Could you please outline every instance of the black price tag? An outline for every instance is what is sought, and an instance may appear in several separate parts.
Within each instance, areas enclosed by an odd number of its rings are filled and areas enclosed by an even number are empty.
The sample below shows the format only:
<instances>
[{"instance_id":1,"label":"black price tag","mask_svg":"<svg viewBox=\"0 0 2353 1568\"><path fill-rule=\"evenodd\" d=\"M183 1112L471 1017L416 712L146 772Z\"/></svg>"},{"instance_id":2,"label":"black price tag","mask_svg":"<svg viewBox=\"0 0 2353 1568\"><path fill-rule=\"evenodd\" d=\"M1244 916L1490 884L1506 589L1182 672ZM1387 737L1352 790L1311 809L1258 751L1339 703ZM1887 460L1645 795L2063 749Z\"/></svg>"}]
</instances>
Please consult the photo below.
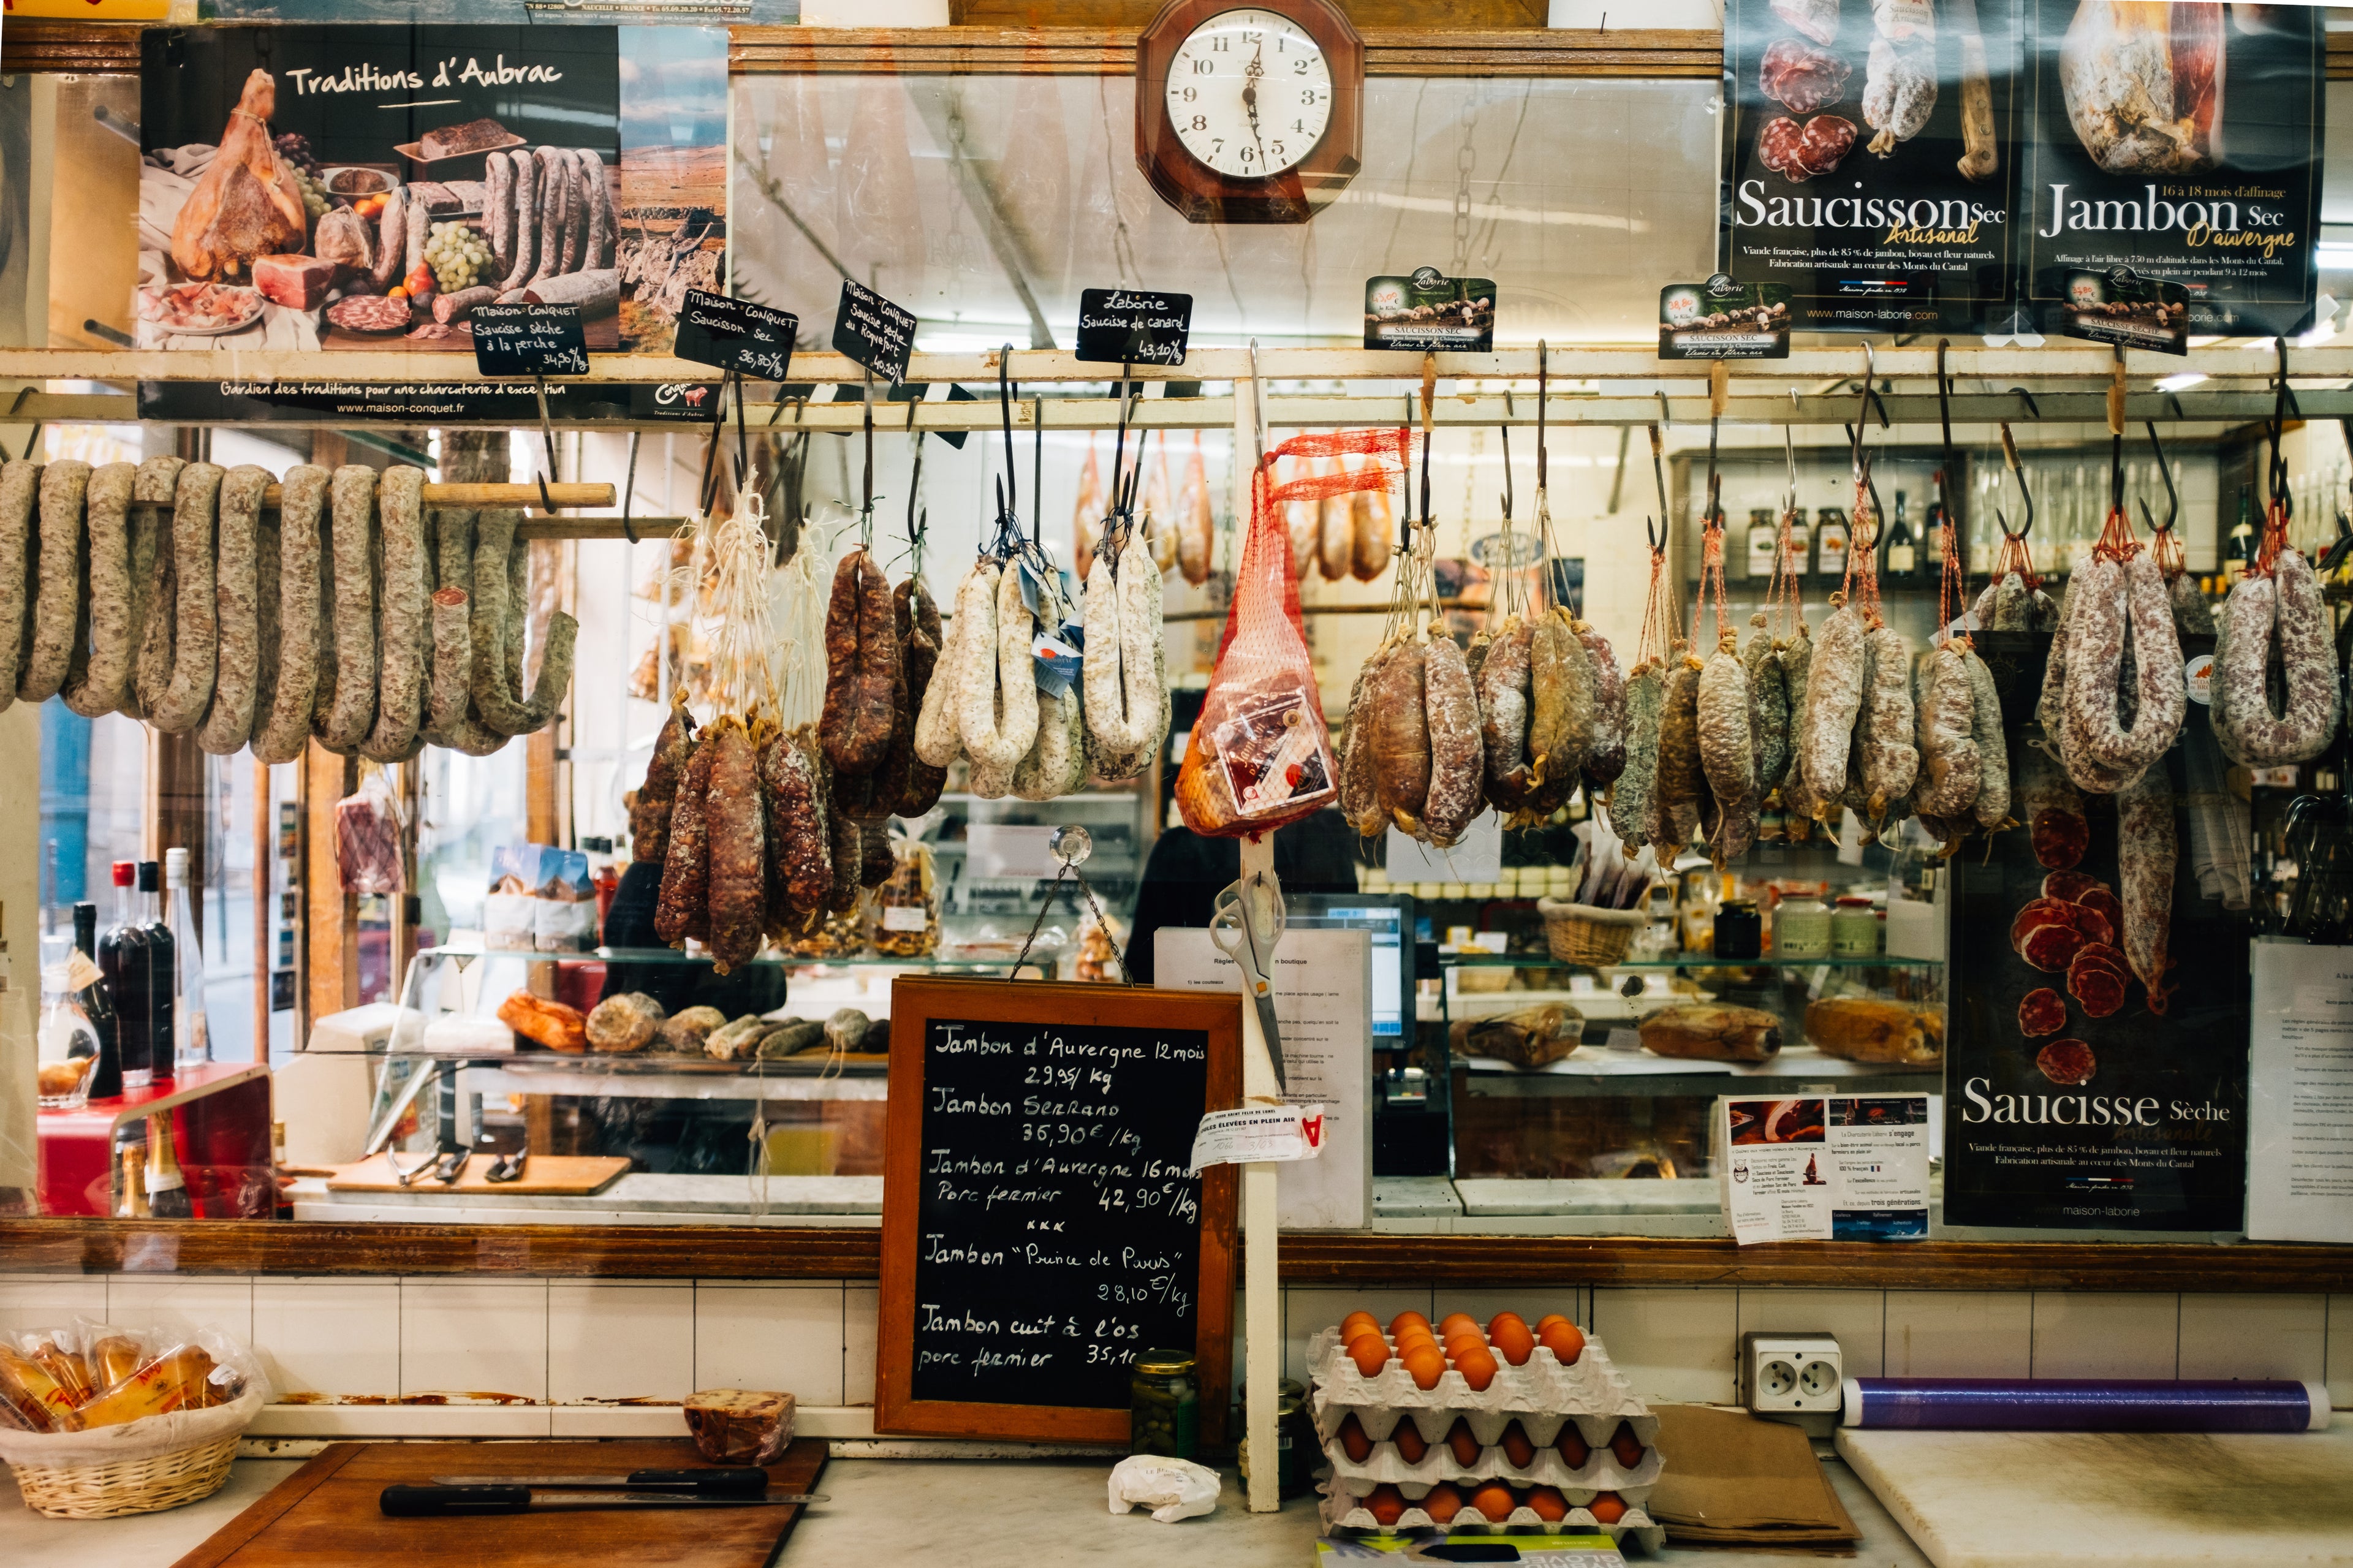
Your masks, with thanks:
<instances>
[{"instance_id":1,"label":"black price tag","mask_svg":"<svg viewBox=\"0 0 2353 1568\"><path fill-rule=\"evenodd\" d=\"M905 379L918 318L872 290L845 278L842 284L839 305L831 335L831 348L895 384Z\"/></svg>"},{"instance_id":2,"label":"black price tag","mask_svg":"<svg viewBox=\"0 0 2353 1568\"><path fill-rule=\"evenodd\" d=\"M2130 267L2119 265L2102 269L2054 268L2042 274L2037 296L2056 301L2044 306L2045 330L2064 336L2183 356L2189 352L2189 290L2184 285L2142 275Z\"/></svg>"},{"instance_id":3,"label":"black price tag","mask_svg":"<svg viewBox=\"0 0 2353 1568\"><path fill-rule=\"evenodd\" d=\"M586 375L589 369L583 319L577 305L519 303L511 305L488 304L476 307L469 317L478 372L483 377L559 375Z\"/></svg>"},{"instance_id":4,"label":"black price tag","mask_svg":"<svg viewBox=\"0 0 2353 1568\"><path fill-rule=\"evenodd\" d=\"M750 301L691 289L686 292L677 324L673 352L677 357L765 381L783 382L786 377L799 323L796 315Z\"/></svg>"},{"instance_id":5,"label":"black price tag","mask_svg":"<svg viewBox=\"0 0 2353 1568\"><path fill-rule=\"evenodd\" d=\"M1672 361L1785 359L1789 353L1791 318L1786 286L1736 282L1731 277L1717 273L1704 283L1668 285L1662 289L1659 326L1659 358Z\"/></svg>"},{"instance_id":6,"label":"black price tag","mask_svg":"<svg viewBox=\"0 0 2353 1568\"><path fill-rule=\"evenodd\" d=\"M1075 354L1080 361L1108 363L1178 365L1185 360L1193 300L1191 295L1124 289L1082 289Z\"/></svg>"}]
</instances>

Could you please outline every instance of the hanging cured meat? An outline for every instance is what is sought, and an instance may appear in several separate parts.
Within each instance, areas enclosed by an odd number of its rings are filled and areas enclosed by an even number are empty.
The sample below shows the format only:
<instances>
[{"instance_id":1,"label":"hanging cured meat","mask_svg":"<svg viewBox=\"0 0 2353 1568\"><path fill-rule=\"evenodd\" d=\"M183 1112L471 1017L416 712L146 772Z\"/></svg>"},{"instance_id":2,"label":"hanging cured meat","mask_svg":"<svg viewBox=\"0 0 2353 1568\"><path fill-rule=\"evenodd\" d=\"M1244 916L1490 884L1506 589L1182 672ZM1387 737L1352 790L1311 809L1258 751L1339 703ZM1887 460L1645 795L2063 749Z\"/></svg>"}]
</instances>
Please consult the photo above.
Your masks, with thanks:
<instances>
[{"instance_id":1,"label":"hanging cured meat","mask_svg":"<svg viewBox=\"0 0 2353 1568\"><path fill-rule=\"evenodd\" d=\"M173 228L172 257L190 279L235 278L260 257L301 249L308 228L306 207L291 167L277 153L267 123L275 110L275 80L266 70L252 70L224 131L218 151L181 208Z\"/></svg>"},{"instance_id":2,"label":"hanging cured meat","mask_svg":"<svg viewBox=\"0 0 2353 1568\"><path fill-rule=\"evenodd\" d=\"M2128 0L2083 0L2060 47L2060 80L2071 125L2084 149L2105 172L2121 174L2179 174L2206 167L2218 159L2223 87L2222 5L2199 3L2149 4Z\"/></svg>"}]
</instances>

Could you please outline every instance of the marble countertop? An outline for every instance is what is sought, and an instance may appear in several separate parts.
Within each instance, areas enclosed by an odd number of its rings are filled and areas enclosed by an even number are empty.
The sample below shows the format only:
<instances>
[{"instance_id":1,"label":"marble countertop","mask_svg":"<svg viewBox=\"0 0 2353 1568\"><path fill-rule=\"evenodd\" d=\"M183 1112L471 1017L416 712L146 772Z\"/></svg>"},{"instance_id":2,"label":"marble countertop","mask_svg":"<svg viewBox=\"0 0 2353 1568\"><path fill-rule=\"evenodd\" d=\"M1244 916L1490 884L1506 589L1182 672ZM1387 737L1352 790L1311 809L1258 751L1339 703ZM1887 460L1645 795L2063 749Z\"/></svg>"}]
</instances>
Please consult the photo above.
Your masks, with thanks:
<instances>
[{"instance_id":1,"label":"marble countertop","mask_svg":"<svg viewBox=\"0 0 2353 1568\"><path fill-rule=\"evenodd\" d=\"M1250 1515L1240 1506L1240 1482L1228 1471L1224 1501L1210 1516L1165 1526L1140 1511L1114 1518L1106 1511L1107 1464L1094 1460L835 1459L819 1483L829 1502L811 1509L777 1560L779 1568L905 1561L953 1562L962 1568L1163 1568L1176 1557L1225 1568L1312 1568L1318 1528L1314 1498L1296 1499L1274 1515ZM42 1518L23 1508L12 1480L0 1481L0 1561L14 1568L166 1568L300 1467L295 1460L239 1460L223 1491L199 1503L162 1513L103 1521L60 1521ZM1865 1538L1857 1552L1668 1548L1661 1561L1705 1568L1788 1568L1794 1562L1822 1556L1875 1568L1925 1568L1927 1561L1842 1462L1825 1459L1825 1470Z\"/></svg>"}]
</instances>

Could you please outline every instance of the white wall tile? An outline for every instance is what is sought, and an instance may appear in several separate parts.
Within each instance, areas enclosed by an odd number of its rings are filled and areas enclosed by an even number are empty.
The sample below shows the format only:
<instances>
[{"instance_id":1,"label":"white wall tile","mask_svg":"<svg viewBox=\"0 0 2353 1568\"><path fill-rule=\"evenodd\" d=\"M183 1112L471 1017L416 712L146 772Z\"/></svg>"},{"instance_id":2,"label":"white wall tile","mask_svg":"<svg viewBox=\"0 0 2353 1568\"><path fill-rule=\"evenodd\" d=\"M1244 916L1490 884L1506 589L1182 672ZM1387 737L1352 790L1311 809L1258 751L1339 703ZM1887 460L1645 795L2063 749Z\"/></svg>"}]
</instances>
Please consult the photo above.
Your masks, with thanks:
<instances>
[{"instance_id":1,"label":"white wall tile","mask_svg":"<svg viewBox=\"0 0 2353 1568\"><path fill-rule=\"evenodd\" d=\"M1435 1322L1458 1310L1469 1314L1483 1327L1498 1313L1508 1310L1519 1315L1531 1328L1548 1314L1562 1313L1582 1327L1589 1324L1590 1293L1583 1288L1567 1285L1539 1285L1461 1289L1440 1286L1433 1290L1430 1315Z\"/></svg>"},{"instance_id":2,"label":"white wall tile","mask_svg":"<svg viewBox=\"0 0 2353 1568\"><path fill-rule=\"evenodd\" d=\"M2321 1381L2327 1375L2328 1302L2320 1294L2185 1293L2180 1298L2179 1376L2185 1379L2244 1379L2273 1378Z\"/></svg>"},{"instance_id":3,"label":"white wall tile","mask_svg":"<svg viewBox=\"0 0 2353 1568\"><path fill-rule=\"evenodd\" d=\"M695 1288L692 1382L696 1389L731 1387L792 1393L801 1404L833 1405L842 1403L843 1287L839 1283L701 1283Z\"/></svg>"},{"instance_id":4,"label":"white wall tile","mask_svg":"<svg viewBox=\"0 0 2353 1568\"><path fill-rule=\"evenodd\" d=\"M1430 1316L1433 1293L1426 1288L1371 1289L1350 1287L1294 1287L1284 1290L1283 1330L1284 1350L1283 1376L1303 1382L1307 1380L1306 1351L1311 1341L1325 1329L1336 1329L1343 1318L1358 1309L1370 1312L1385 1326L1399 1312L1412 1310Z\"/></svg>"},{"instance_id":5,"label":"white wall tile","mask_svg":"<svg viewBox=\"0 0 2353 1568\"><path fill-rule=\"evenodd\" d=\"M216 1328L249 1346L253 1338L253 1283L250 1279L196 1276L117 1276L108 1280L108 1321L121 1327Z\"/></svg>"},{"instance_id":6,"label":"white wall tile","mask_svg":"<svg viewBox=\"0 0 2353 1568\"><path fill-rule=\"evenodd\" d=\"M2353 1408L2353 1295L2332 1295L2327 1303L2326 1374L2333 1409Z\"/></svg>"},{"instance_id":7,"label":"white wall tile","mask_svg":"<svg viewBox=\"0 0 2353 1568\"><path fill-rule=\"evenodd\" d=\"M1883 1375L1894 1377L1965 1376L2023 1378L2031 1375L2033 1345L2033 1295L2026 1291L1889 1291L1885 1292Z\"/></svg>"},{"instance_id":8,"label":"white wall tile","mask_svg":"<svg viewBox=\"0 0 2353 1568\"><path fill-rule=\"evenodd\" d=\"M280 1397L294 1392L336 1397L398 1395L400 1388L401 1290L393 1280L351 1282L332 1279L257 1279L252 1285L254 1346Z\"/></svg>"},{"instance_id":9,"label":"white wall tile","mask_svg":"<svg viewBox=\"0 0 2353 1568\"><path fill-rule=\"evenodd\" d=\"M1592 1291L1591 1329L1637 1394L1652 1401L1729 1402L1736 1396L1736 1360L1739 1292L1732 1289L1597 1288Z\"/></svg>"},{"instance_id":10,"label":"white wall tile","mask_svg":"<svg viewBox=\"0 0 2353 1568\"><path fill-rule=\"evenodd\" d=\"M2033 1293L2033 1356L2031 1375L2037 1378L2084 1378L2168 1379L2177 1376L2179 1361L2179 1300L2177 1295L2038 1291Z\"/></svg>"},{"instance_id":11,"label":"white wall tile","mask_svg":"<svg viewBox=\"0 0 2353 1568\"><path fill-rule=\"evenodd\" d=\"M871 1405L875 1400L876 1368L879 1337L879 1289L872 1285L851 1284L845 1287L843 1295L842 1404L851 1405Z\"/></svg>"},{"instance_id":12,"label":"white wall tile","mask_svg":"<svg viewBox=\"0 0 2353 1568\"><path fill-rule=\"evenodd\" d=\"M557 1405L591 1401L645 1400L682 1401L694 1391L695 1288L690 1281L631 1283L549 1283L547 1309L547 1398Z\"/></svg>"},{"instance_id":13,"label":"white wall tile","mask_svg":"<svg viewBox=\"0 0 2353 1568\"><path fill-rule=\"evenodd\" d=\"M544 1402L547 1394L548 1340L547 1281L455 1281L437 1279L404 1280L401 1289L401 1375L403 1394L438 1394L455 1398L493 1394Z\"/></svg>"},{"instance_id":14,"label":"white wall tile","mask_svg":"<svg viewBox=\"0 0 2353 1568\"><path fill-rule=\"evenodd\" d=\"M478 1438L499 1439L543 1438L551 1436L551 1409L544 1405L312 1405L265 1406L248 1431L247 1436L296 1438Z\"/></svg>"},{"instance_id":15,"label":"white wall tile","mask_svg":"<svg viewBox=\"0 0 2353 1568\"><path fill-rule=\"evenodd\" d=\"M19 1276L0 1280L0 1334L11 1334L69 1326L79 1316L102 1321L107 1316L108 1279L101 1276L57 1275L42 1277Z\"/></svg>"},{"instance_id":16,"label":"white wall tile","mask_svg":"<svg viewBox=\"0 0 2353 1568\"><path fill-rule=\"evenodd\" d=\"M1883 1364L1885 1292L1868 1289L1739 1289L1737 1331L1741 1334L1757 1331L1826 1331L1838 1338L1844 1372L1847 1376L1881 1376Z\"/></svg>"}]
</instances>

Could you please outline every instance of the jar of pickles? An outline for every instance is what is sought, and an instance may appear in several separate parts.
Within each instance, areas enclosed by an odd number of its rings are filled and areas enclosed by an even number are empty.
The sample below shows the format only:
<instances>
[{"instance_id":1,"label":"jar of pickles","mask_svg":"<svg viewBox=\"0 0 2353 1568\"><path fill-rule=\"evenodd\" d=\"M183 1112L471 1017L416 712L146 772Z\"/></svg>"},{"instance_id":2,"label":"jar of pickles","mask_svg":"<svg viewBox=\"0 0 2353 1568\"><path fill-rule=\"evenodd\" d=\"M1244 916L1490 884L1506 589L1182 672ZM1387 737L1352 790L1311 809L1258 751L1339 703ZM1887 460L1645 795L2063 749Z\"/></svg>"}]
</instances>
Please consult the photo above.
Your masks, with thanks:
<instances>
[{"instance_id":1,"label":"jar of pickles","mask_svg":"<svg viewBox=\"0 0 2353 1568\"><path fill-rule=\"evenodd\" d=\"M896 957L928 957L936 952L941 939L939 900L932 847L923 842L894 836L891 844L895 864L892 874L875 893L871 945L878 953Z\"/></svg>"},{"instance_id":2,"label":"jar of pickles","mask_svg":"<svg viewBox=\"0 0 2353 1568\"><path fill-rule=\"evenodd\" d=\"M1198 1448L1198 1400L1195 1357L1175 1350L1146 1350L1139 1353L1131 1369L1131 1453L1196 1458Z\"/></svg>"}]
</instances>

